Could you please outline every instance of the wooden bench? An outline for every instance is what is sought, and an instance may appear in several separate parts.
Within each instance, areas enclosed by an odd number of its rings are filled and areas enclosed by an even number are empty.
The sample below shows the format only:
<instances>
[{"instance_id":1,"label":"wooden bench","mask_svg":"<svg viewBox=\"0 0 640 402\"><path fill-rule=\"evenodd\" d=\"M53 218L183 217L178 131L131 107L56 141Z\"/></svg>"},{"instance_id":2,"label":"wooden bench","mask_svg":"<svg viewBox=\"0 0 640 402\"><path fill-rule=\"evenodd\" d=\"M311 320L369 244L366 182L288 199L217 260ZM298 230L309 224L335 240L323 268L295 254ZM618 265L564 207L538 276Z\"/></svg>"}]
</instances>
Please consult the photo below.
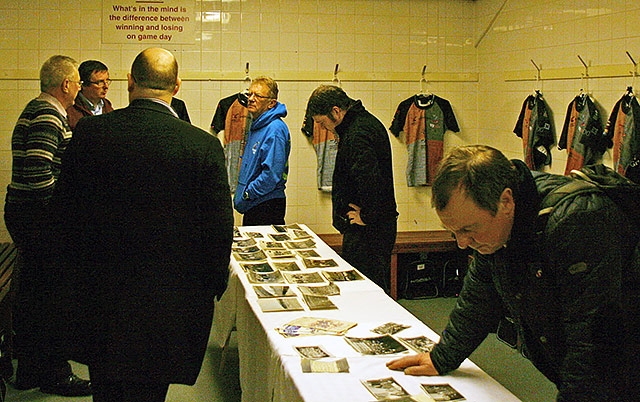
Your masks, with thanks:
<instances>
[{"instance_id":1,"label":"wooden bench","mask_svg":"<svg viewBox=\"0 0 640 402\"><path fill-rule=\"evenodd\" d=\"M402 231L397 233L396 241L392 251L390 277L390 296L396 301L398 297L398 254L409 253L432 252L446 252L456 250L457 246L456 242L449 231L443 230L431 230L427 231ZM339 232L329 234L318 234L319 237L333 249L340 254L342 250L342 236Z\"/></svg>"},{"instance_id":2,"label":"wooden bench","mask_svg":"<svg viewBox=\"0 0 640 402\"><path fill-rule=\"evenodd\" d=\"M12 334L13 330L12 323L12 304L13 295L11 291L11 285L15 260L17 255L17 251L15 247L14 243L0 243L0 336L4 335L6 344L8 351L12 351Z\"/></svg>"}]
</instances>

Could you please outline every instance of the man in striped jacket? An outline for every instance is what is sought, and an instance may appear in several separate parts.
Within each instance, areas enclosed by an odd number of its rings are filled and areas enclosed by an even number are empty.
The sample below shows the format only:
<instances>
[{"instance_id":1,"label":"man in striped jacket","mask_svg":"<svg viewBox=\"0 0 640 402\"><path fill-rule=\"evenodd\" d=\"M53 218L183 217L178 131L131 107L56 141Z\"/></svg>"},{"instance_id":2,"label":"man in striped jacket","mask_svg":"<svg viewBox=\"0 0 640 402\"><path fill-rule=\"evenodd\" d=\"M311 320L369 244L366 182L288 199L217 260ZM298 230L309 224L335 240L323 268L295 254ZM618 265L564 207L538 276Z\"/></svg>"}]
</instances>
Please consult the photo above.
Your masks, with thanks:
<instances>
[{"instance_id":1,"label":"man in striped jacket","mask_svg":"<svg viewBox=\"0 0 640 402\"><path fill-rule=\"evenodd\" d=\"M12 135L12 178L7 190L5 209L5 223L18 251L18 256L13 285L17 288L14 313L15 344L18 361L15 388L23 390L39 387L42 392L67 396L91 395L90 382L74 375L68 362L64 358L49 355L42 337L46 317L42 310L47 302L46 283L50 278L43 274L48 239L43 235L49 215L48 206L60 169L61 157L73 133L68 123L66 109L72 106L82 84L78 70L78 63L70 57L55 54L42 65L40 72L41 94L28 103L17 122Z\"/></svg>"}]
</instances>

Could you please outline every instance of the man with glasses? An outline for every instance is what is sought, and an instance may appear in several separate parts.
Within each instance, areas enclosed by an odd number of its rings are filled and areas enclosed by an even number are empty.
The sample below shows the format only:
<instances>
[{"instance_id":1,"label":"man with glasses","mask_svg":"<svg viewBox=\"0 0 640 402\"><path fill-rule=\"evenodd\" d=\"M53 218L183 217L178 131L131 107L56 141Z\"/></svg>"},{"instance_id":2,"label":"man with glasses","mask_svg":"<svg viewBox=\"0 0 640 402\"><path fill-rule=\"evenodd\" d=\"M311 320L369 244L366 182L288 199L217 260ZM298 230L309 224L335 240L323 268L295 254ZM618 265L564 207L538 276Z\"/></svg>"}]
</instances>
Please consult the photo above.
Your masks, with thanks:
<instances>
[{"instance_id":1,"label":"man with glasses","mask_svg":"<svg viewBox=\"0 0 640 402\"><path fill-rule=\"evenodd\" d=\"M88 60L80 63L79 70L80 78L83 82L81 90L78 94L74 104L67 109L69 123L72 129L74 129L79 119L85 116L99 115L113 111L112 103L106 97L111 82L107 66L102 62L95 60Z\"/></svg>"},{"instance_id":2,"label":"man with glasses","mask_svg":"<svg viewBox=\"0 0 640 402\"><path fill-rule=\"evenodd\" d=\"M252 81L247 94L247 108L252 120L250 128L246 138L237 185L234 197L234 208L243 215L243 226L285 224L286 201L285 190L288 172L288 162L291 146L289 129L282 119L287 115L286 106L277 100L278 88L276 81L268 77L258 77Z\"/></svg>"},{"instance_id":3,"label":"man with glasses","mask_svg":"<svg viewBox=\"0 0 640 402\"><path fill-rule=\"evenodd\" d=\"M16 294L13 319L15 334L15 348L18 364L14 388L23 390L40 387L41 392L66 396L84 396L92 394L90 382L77 377L66 360L52 353L46 340L49 316L46 310L49 303L50 292L56 291L48 287L56 268L47 257L51 239L45 235L45 228L51 217L49 204L60 172L61 158L72 136L72 132L67 120L67 109L72 105L82 85L76 60L66 56L54 55L44 63L40 71L40 95L29 102L17 121L12 136L12 177L7 189L5 209L5 223L18 251L13 284Z\"/></svg>"}]
</instances>

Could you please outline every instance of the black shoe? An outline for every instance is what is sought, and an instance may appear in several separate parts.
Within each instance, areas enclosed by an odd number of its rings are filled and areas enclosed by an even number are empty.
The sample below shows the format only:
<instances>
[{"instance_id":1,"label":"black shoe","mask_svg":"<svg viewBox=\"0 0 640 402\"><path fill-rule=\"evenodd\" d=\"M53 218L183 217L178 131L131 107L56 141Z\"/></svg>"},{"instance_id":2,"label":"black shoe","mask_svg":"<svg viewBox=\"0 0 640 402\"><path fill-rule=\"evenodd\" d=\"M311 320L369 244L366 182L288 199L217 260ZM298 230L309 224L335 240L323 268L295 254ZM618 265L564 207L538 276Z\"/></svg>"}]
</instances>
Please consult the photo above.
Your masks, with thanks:
<instances>
[{"instance_id":1,"label":"black shoe","mask_svg":"<svg viewBox=\"0 0 640 402\"><path fill-rule=\"evenodd\" d=\"M19 390L27 390L31 389L36 388L39 386L37 380L27 380L15 379L17 380L10 384L14 389Z\"/></svg>"},{"instance_id":2,"label":"black shoe","mask_svg":"<svg viewBox=\"0 0 640 402\"><path fill-rule=\"evenodd\" d=\"M49 394L53 394L70 397L77 396L88 396L92 395L91 382L88 380L84 380L78 377L74 374L72 374L67 377L57 382L48 384L44 384L40 386L40 391Z\"/></svg>"}]
</instances>

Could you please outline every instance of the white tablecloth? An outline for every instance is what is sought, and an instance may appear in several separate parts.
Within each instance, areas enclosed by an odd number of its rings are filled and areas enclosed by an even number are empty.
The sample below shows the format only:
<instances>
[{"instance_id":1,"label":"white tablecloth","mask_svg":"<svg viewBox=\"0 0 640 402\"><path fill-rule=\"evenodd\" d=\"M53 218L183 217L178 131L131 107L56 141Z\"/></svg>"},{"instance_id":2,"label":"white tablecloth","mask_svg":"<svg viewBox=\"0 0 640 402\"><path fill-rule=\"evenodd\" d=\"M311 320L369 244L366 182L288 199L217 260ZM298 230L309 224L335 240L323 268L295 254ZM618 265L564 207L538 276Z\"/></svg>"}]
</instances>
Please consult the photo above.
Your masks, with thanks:
<instances>
[{"instance_id":1,"label":"white tablecloth","mask_svg":"<svg viewBox=\"0 0 640 402\"><path fill-rule=\"evenodd\" d=\"M375 399L362 384L361 380L392 377L411 394L422 394L420 383L448 383L466 397L468 401L506 402L519 400L468 359L458 369L448 376L432 377L405 376L402 372L388 370L384 363L399 355L375 356L364 356L355 351L341 336L306 336L285 338L274 329L298 317L306 316L338 319L359 323L346 335L368 337L375 336L371 329L390 321L411 326L395 335L405 337L424 335L434 340L438 340L438 335L387 295L376 285L368 279L348 282L337 282L341 292L340 296L330 296L339 309L310 311L305 307L305 311L275 312L262 312L257 303L257 297L238 262L232 258L228 288L216 305L214 316L214 340L220 347L224 346L232 331L236 328L240 366L239 370L243 401L248 402L280 401L284 402L307 401L325 402L330 401L371 401ZM301 358L293 347L297 345L320 345L334 357L346 357L350 368L349 373L302 373ZM334 270L343 270L352 268L306 226L299 225L313 236L316 243L316 251L324 258L332 258L339 264L339 268L324 268ZM269 226L239 227L241 232L277 233ZM304 266L299 259L299 266Z\"/></svg>"}]
</instances>

